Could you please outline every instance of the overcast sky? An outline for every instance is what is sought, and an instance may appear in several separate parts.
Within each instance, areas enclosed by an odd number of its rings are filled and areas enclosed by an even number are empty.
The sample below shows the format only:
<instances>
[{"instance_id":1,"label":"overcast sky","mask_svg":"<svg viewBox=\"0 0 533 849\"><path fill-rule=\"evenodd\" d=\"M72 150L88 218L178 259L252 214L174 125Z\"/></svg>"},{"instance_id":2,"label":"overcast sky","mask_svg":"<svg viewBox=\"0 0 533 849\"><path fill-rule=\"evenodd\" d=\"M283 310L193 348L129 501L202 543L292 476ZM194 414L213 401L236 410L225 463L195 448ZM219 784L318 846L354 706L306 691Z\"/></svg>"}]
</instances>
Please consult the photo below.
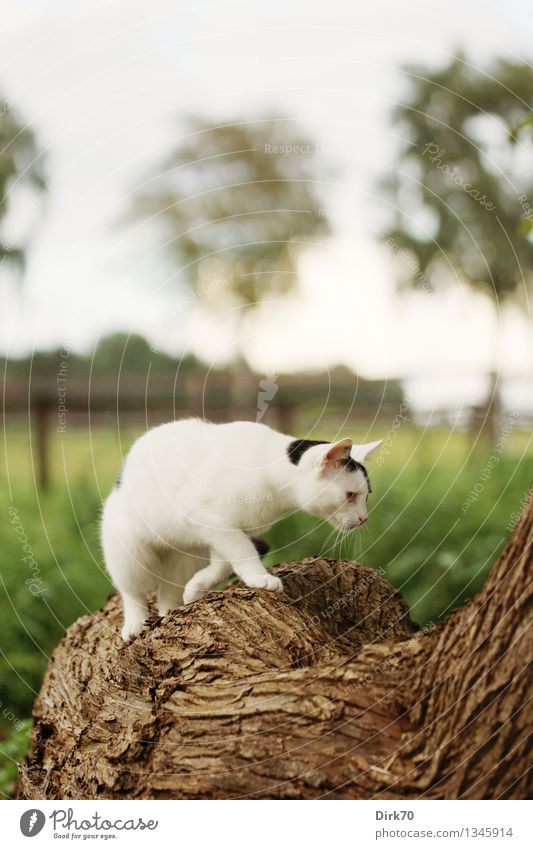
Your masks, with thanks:
<instances>
[{"instance_id":1,"label":"overcast sky","mask_svg":"<svg viewBox=\"0 0 533 849\"><path fill-rule=\"evenodd\" d=\"M395 293L393 260L371 237L382 223L383 207L372 183L387 167L398 144L387 118L391 105L406 91L406 80L397 69L406 60L442 64L461 46L482 67L495 55L529 61L533 53L533 6L525 0L502 3L476 2L356 2L301 0L297 2L197 2L112 0L43 2L4 0L0 6L0 94L30 123L47 155L51 185L22 286L15 290L4 278L0 346L14 353L63 344L80 351L111 330L140 331L173 351L188 346L211 360L223 359L234 343L223 322L194 311L184 320L176 281L167 281L167 268L117 222L131 195L180 134L180 114L201 110L216 120L239 116L244 120L270 113L298 121L317 142L334 149L330 155L341 167L337 186L324 188L325 202L336 220L334 238L320 242L303 262L301 292L290 302L270 304L249 331L246 351L259 370L286 370L344 362L368 376L418 375L475 376L487 368L493 355L494 316L488 303L460 288L446 295L402 299ZM519 314L507 315L500 362L508 373L532 373L532 327Z\"/></svg>"}]
</instances>

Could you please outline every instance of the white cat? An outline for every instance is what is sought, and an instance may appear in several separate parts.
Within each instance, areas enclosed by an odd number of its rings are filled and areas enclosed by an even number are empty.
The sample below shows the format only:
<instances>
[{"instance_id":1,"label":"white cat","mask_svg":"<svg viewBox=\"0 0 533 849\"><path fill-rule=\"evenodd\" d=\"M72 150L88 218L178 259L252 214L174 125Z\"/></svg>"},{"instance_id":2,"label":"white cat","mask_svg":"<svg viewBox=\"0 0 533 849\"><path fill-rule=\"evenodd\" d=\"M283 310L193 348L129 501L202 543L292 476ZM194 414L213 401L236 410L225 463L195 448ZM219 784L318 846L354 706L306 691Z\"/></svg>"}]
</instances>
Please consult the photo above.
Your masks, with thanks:
<instances>
[{"instance_id":1,"label":"white cat","mask_svg":"<svg viewBox=\"0 0 533 849\"><path fill-rule=\"evenodd\" d=\"M282 582L264 568L250 537L293 511L301 510L325 519L341 531L348 531L367 521L366 500L371 487L363 462L382 441L355 446L349 438L332 443L296 439L279 433L262 424L243 421L216 425L195 418L167 423L147 432L135 442L127 457L121 477L104 504L101 531L106 566L124 602L123 640L133 638L143 630L148 613L146 595L157 587L159 615L164 615L178 605L186 572L195 567L196 573L186 584L182 599L186 603L195 601L234 572L247 586L282 592Z\"/></svg>"}]
</instances>

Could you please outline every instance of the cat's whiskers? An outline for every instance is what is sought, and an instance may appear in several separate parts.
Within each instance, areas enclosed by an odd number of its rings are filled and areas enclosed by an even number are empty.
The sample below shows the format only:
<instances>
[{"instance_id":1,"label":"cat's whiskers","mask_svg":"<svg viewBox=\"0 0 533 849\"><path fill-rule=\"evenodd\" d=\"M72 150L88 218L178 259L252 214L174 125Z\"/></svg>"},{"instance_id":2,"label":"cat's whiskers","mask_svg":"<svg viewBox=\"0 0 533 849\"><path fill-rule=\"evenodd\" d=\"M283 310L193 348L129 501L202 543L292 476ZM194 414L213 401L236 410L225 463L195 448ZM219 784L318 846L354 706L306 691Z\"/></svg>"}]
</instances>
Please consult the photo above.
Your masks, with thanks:
<instances>
[{"instance_id":1,"label":"cat's whiskers","mask_svg":"<svg viewBox=\"0 0 533 849\"><path fill-rule=\"evenodd\" d=\"M334 528L333 533L332 551L332 555L337 559L339 558L337 550L342 532L339 528Z\"/></svg>"},{"instance_id":2,"label":"cat's whiskers","mask_svg":"<svg viewBox=\"0 0 533 849\"><path fill-rule=\"evenodd\" d=\"M353 560L353 551L355 540L355 534L351 531L345 535L344 548L345 552L344 559L349 560Z\"/></svg>"},{"instance_id":3,"label":"cat's whiskers","mask_svg":"<svg viewBox=\"0 0 533 849\"><path fill-rule=\"evenodd\" d=\"M353 562L361 562L362 557L362 553L366 545L366 541L364 537L368 535L368 528L364 526L359 526L350 530L347 532L336 526L330 526L330 530L324 538L320 548L319 557L331 557L336 559L347 560Z\"/></svg>"},{"instance_id":4,"label":"cat's whiskers","mask_svg":"<svg viewBox=\"0 0 533 849\"><path fill-rule=\"evenodd\" d=\"M331 535L332 539L331 546L331 552L333 557L339 559L338 549L339 543L342 537L343 533L341 529L337 527L333 527L332 533Z\"/></svg>"},{"instance_id":5,"label":"cat's whiskers","mask_svg":"<svg viewBox=\"0 0 533 849\"><path fill-rule=\"evenodd\" d=\"M338 559L343 559L343 551L345 544L346 533L339 529L337 536L338 555Z\"/></svg>"},{"instance_id":6,"label":"cat's whiskers","mask_svg":"<svg viewBox=\"0 0 533 849\"><path fill-rule=\"evenodd\" d=\"M321 546L320 556L328 557L330 549L329 548L330 543L335 533L335 528L331 528L329 532L325 538Z\"/></svg>"},{"instance_id":7,"label":"cat's whiskers","mask_svg":"<svg viewBox=\"0 0 533 849\"><path fill-rule=\"evenodd\" d=\"M357 545L357 541L359 530L359 528L353 528L345 534L344 549L344 559L352 561L354 560L354 552Z\"/></svg>"},{"instance_id":8,"label":"cat's whiskers","mask_svg":"<svg viewBox=\"0 0 533 849\"><path fill-rule=\"evenodd\" d=\"M352 560L354 559L353 555L356 535L353 531L354 529L343 534L340 547L341 551L341 559L348 560Z\"/></svg>"},{"instance_id":9,"label":"cat's whiskers","mask_svg":"<svg viewBox=\"0 0 533 849\"><path fill-rule=\"evenodd\" d=\"M361 562L363 553L366 546L365 536L368 536L368 529L366 525L361 528L360 529L356 540L354 540L356 549L354 552L354 560Z\"/></svg>"},{"instance_id":10,"label":"cat's whiskers","mask_svg":"<svg viewBox=\"0 0 533 849\"><path fill-rule=\"evenodd\" d=\"M338 559L343 559L342 553L343 551L343 545L346 534L342 529L338 529L336 539L336 546L338 546L339 553L338 555Z\"/></svg>"}]
</instances>

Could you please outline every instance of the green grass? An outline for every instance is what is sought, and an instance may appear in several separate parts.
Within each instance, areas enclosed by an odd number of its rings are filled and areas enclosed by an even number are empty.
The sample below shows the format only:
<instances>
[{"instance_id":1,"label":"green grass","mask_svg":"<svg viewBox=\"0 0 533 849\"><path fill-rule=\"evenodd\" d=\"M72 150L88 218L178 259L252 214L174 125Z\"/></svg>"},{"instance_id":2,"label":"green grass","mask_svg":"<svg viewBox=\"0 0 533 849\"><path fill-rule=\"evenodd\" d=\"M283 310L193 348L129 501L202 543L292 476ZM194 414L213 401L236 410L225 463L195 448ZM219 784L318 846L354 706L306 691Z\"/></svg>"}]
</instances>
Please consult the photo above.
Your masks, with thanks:
<instances>
[{"instance_id":1,"label":"green grass","mask_svg":"<svg viewBox=\"0 0 533 849\"><path fill-rule=\"evenodd\" d=\"M277 524L267 535L272 547L268 564L321 554L348 557L373 568L383 567L390 581L400 589L410 606L413 619L422 624L438 620L480 589L509 532L510 523L520 507L531 480L530 436L514 431L486 480L482 480L491 452L489 445L472 446L467 434L403 427L396 431L388 454L369 465L374 492L369 498L370 518L366 526L333 546L329 527L299 513ZM64 435L55 434L51 447L53 479L50 491L39 495L33 482L30 441L22 431L9 432L0 467L2 482L0 501L0 584L3 636L0 659L0 738L5 738L0 745L0 786L5 792L14 774L14 763L28 735L25 724L51 652L73 620L102 606L111 589L99 551L97 525L101 502L115 480L123 455L136 435L132 430L119 436L110 430L96 429L91 432L72 429ZM26 535L38 572L21 559L24 553L12 516ZM471 491L483 487L468 510L461 510Z\"/></svg>"},{"instance_id":2,"label":"green grass","mask_svg":"<svg viewBox=\"0 0 533 849\"><path fill-rule=\"evenodd\" d=\"M0 797L7 796L12 796L15 788L17 777L17 765L24 757L29 744L32 728L32 720L25 720L17 723L11 730L7 730L5 739L1 739L0 750Z\"/></svg>"}]
</instances>

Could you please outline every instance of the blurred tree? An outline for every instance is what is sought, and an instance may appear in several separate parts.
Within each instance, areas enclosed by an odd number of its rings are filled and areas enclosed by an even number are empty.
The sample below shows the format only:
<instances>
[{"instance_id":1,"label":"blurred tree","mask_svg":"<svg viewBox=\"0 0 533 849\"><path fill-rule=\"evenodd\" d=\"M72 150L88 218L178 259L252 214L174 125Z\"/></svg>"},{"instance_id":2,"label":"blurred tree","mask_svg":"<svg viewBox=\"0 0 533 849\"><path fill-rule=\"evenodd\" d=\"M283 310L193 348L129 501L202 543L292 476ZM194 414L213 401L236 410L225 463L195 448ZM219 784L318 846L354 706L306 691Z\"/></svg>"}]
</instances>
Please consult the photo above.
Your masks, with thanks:
<instances>
[{"instance_id":1,"label":"blurred tree","mask_svg":"<svg viewBox=\"0 0 533 849\"><path fill-rule=\"evenodd\" d=\"M45 193L45 185L42 156L39 152L33 133L15 113L10 102L0 98L0 228L10 211L17 196L22 195L22 190L29 188L32 196L37 192ZM22 266L25 254L24 233L17 229L14 238L4 238L0 229L0 266L8 260Z\"/></svg>"},{"instance_id":2,"label":"blurred tree","mask_svg":"<svg viewBox=\"0 0 533 849\"><path fill-rule=\"evenodd\" d=\"M393 224L384 235L393 251L405 250L409 258L410 277L400 283L427 289L435 283L455 285L458 281L485 292L493 299L499 318L503 301L510 298L525 304L533 259L533 242L524 223L527 218L527 203L533 204L533 178L522 140L517 140L516 129L531 110L533 102L533 70L530 66L501 60L496 62L489 73L478 69L459 54L448 66L436 71L413 67L406 68L411 88L407 99L395 108L392 117L405 141L400 149L396 170L382 183L395 209ZM490 398L497 398L497 377L494 372ZM488 411L496 409L497 404L488 404L485 413L487 421L493 420Z\"/></svg>"},{"instance_id":3,"label":"blurred tree","mask_svg":"<svg viewBox=\"0 0 533 849\"><path fill-rule=\"evenodd\" d=\"M174 375L178 366L178 362L175 358L151 349L148 341L142 336L138 334L119 333L107 335L99 340L89 360L93 379L97 381L104 378L116 380L120 375L122 379L127 378L133 378L144 381L149 371L154 376L164 374ZM189 356L179 362L180 371L191 370L198 366L193 356Z\"/></svg>"},{"instance_id":4,"label":"blurred tree","mask_svg":"<svg viewBox=\"0 0 533 849\"><path fill-rule=\"evenodd\" d=\"M519 197L524 212L524 216L521 221L519 231L521 235L526 236L533 230L533 203L529 200L525 194ZM514 143L518 140L520 136L524 136L527 131L531 140L533 137L533 113L530 112L523 117L510 135L511 142Z\"/></svg>"},{"instance_id":5,"label":"blurred tree","mask_svg":"<svg viewBox=\"0 0 533 849\"><path fill-rule=\"evenodd\" d=\"M259 305L264 298L282 296L294 289L297 283L297 263L300 250L318 236L330 232L327 218L321 214L315 189L316 169L313 163L314 145L287 122L270 119L227 123L214 126L203 118L191 117L178 144L150 182L135 196L132 210L135 218L155 224L162 239L166 254L179 269L180 277L190 285L198 302L208 306L236 307L241 318Z\"/></svg>"},{"instance_id":6,"label":"blurred tree","mask_svg":"<svg viewBox=\"0 0 533 849\"><path fill-rule=\"evenodd\" d=\"M60 348L50 351L37 351L25 357L5 359L6 378L11 388L17 387L27 392L29 386L36 392L46 392L55 398L58 372L65 361L70 387L78 394L87 391L90 382L94 391L110 389L114 391L118 383L127 382L129 388L135 383L141 392L146 392L146 383L148 379L167 385L171 396L177 372L204 374L205 366L190 353L178 359L153 350L145 338L136 334L116 333L101 338L91 353L80 354Z\"/></svg>"}]
</instances>

